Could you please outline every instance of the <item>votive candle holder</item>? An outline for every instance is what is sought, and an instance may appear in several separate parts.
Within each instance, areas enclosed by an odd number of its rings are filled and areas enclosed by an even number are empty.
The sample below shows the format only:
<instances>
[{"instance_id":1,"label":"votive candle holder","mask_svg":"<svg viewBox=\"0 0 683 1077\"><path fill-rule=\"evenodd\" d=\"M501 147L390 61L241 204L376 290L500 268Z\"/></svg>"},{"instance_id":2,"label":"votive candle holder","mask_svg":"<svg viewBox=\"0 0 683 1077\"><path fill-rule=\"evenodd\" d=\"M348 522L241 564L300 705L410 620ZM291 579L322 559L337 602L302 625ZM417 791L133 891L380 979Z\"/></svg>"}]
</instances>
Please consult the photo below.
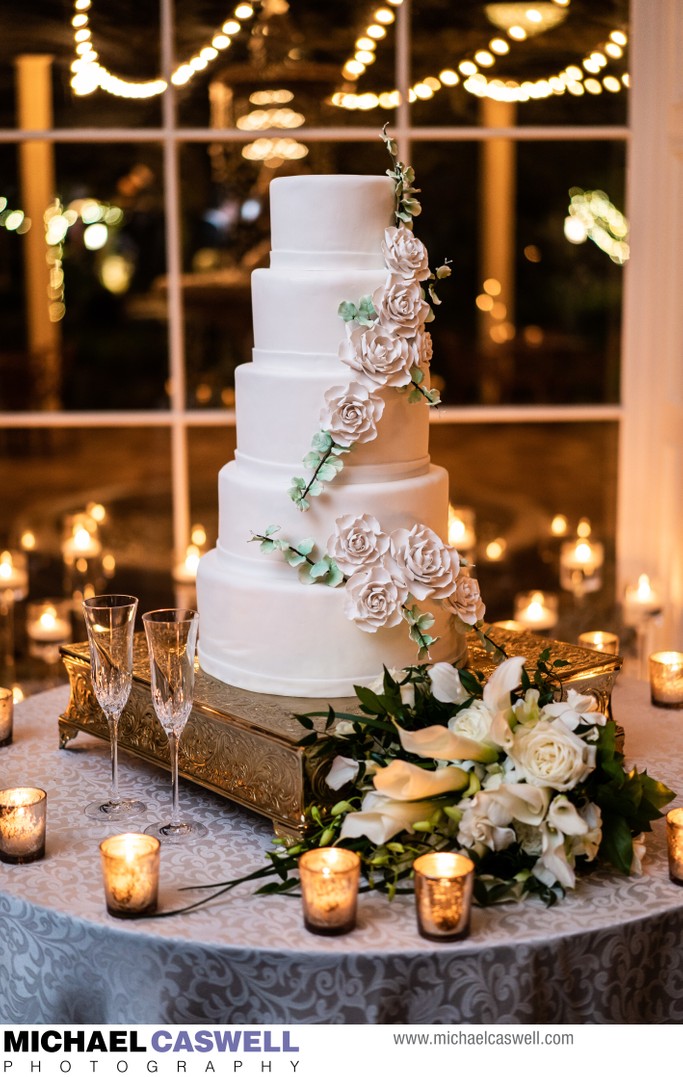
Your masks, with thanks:
<instances>
[{"instance_id":1,"label":"votive candle holder","mask_svg":"<svg viewBox=\"0 0 683 1077\"><path fill-rule=\"evenodd\" d=\"M618 655L620 643L619 637L614 633L605 631L595 630L581 633L578 637L578 643L582 646L600 652Z\"/></svg>"},{"instance_id":2,"label":"votive candle holder","mask_svg":"<svg viewBox=\"0 0 683 1077\"><path fill-rule=\"evenodd\" d=\"M670 879L679 886L683 886L683 808L679 807L670 810L666 816L667 847Z\"/></svg>"},{"instance_id":3,"label":"votive candle holder","mask_svg":"<svg viewBox=\"0 0 683 1077\"><path fill-rule=\"evenodd\" d=\"M8 746L12 743L13 731L13 693L11 689L4 688L0 688L0 748Z\"/></svg>"},{"instance_id":4,"label":"votive candle holder","mask_svg":"<svg viewBox=\"0 0 683 1077\"><path fill-rule=\"evenodd\" d=\"M649 662L651 701L653 705L668 708L683 708L683 652L675 651L659 651L649 655Z\"/></svg>"},{"instance_id":5,"label":"votive candle holder","mask_svg":"<svg viewBox=\"0 0 683 1077\"><path fill-rule=\"evenodd\" d=\"M108 837L99 844L107 912L112 916L120 918L137 917L154 912L157 908L160 852L160 842L155 836L140 833L123 833Z\"/></svg>"},{"instance_id":6,"label":"votive candle holder","mask_svg":"<svg viewBox=\"0 0 683 1077\"><path fill-rule=\"evenodd\" d=\"M340 935L352 930L356 923L357 900L360 870L360 859L355 852L342 848L326 847L308 850L300 856L298 862L302 892L304 924L311 933L322 935Z\"/></svg>"},{"instance_id":7,"label":"votive candle holder","mask_svg":"<svg viewBox=\"0 0 683 1077\"><path fill-rule=\"evenodd\" d=\"M45 848L47 794L43 789L31 787L18 787L0 790L0 861L11 864L25 864L44 858Z\"/></svg>"},{"instance_id":8,"label":"votive candle holder","mask_svg":"<svg viewBox=\"0 0 683 1077\"><path fill-rule=\"evenodd\" d=\"M416 908L418 931L422 937L435 941L457 941L469 935L470 914L474 877L474 862L464 855L447 852L431 852L418 857L413 863Z\"/></svg>"}]
</instances>

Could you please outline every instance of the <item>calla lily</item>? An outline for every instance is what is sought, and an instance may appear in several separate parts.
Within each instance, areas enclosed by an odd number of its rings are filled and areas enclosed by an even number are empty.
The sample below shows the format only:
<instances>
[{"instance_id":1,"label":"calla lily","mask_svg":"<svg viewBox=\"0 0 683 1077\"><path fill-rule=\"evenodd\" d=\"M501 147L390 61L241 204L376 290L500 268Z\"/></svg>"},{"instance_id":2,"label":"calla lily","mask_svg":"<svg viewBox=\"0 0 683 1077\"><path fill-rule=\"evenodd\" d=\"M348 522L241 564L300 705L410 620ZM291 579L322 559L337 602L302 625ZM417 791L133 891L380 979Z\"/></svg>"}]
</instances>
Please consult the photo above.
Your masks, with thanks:
<instances>
[{"instance_id":1,"label":"calla lily","mask_svg":"<svg viewBox=\"0 0 683 1077\"><path fill-rule=\"evenodd\" d=\"M606 715L600 711L597 701L593 696L583 695L569 688L566 701L548 704L544 708L545 713L559 720L571 731L581 724L597 726L604 726L607 720Z\"/></svg>"},{"instance_id":2,"label":"calla lily","mask_svg":"<svg viewBox=\"0 0 683 1077\"><path fill-rule=\"evenodd\" d=\"M558 796L553 799L549 809L547 820L548 825L566 835L578 836L586 834L588 830L587 822L580 816L574 804L572 804L566 796Z\"/></svg>"},{"instance_id":3,"label":"calla lily","mask_svg":"<svg viewBox=\"0 0 683 1077\"><path fill-rule=\"evenodd\" d=\"M327 785L333 790L337 790L346 784L355 780L358 774L359 768L359 763L355 760L340 756L335 757L328 773L325 779Z\"/></svg>"},{"instance_id":4,"label":"calla lily","mask_svg":"<svg viewBox=\"0 0 683 1077\"><path fill-rule=\"evenodd\" d=\"M373 782L376 790L385 796L402 801L411 801L440 795L464 789L469 783L469 774L457 767L445 767L429 771L403 760L393 760L389 765L378 770L374 777Z\"/></svg>"},{"instance_id":5,"label":"calla lily","mask_svg":"<svg viewBox=\"0 0 683 1077\"><path fill-rule=\"evenodd\" d=\"M434 698L441 702L458 704L463 702L468 698L468 694L462 685L458 671L454 666L447 662L440 662L434 664L428 671Z\"/></svg>"},{"instance_id":6,"label":"calla lily","mask_svg":"<svg viewBox=\"0 0 683 1077\"><path fill-rule=\"evenodd\" d=\"M520 685L525 659L519 656L507 659L497 667L484 687L483 694L483 701L494 717L492 722L490 736L492 741L499 745L507 751L512 747L513 739L508 719L508 712L510 708L510 693Z\"/></svg>"},{"instance_id":7,"label":"calla lily","mask_svg":"<svg viewBox=\"0 0 683 1077\"><path fill-rule=\"evenodd\" d=\"M374 844L382 845L404 829L412 832L415 823L429 819L436 807L435 802L423 801L418 802L395 800L377 793L369 792L365 797L360 811L350 813L345 817L340 834L340 839L366 837Z\"/></svg>"},{"instance_id":8,"label":"calla lily","mask_svg":"<svg viewBox=\"0 0 683 1077\"><path fill-rule=\"evenodd\" d=\"M564 835L560 832L543 825L542 830L542 852L541 856L532 869L532 874L547 886L552 886L557 882L566 889L574 889L576 881L574 871L567 857Z\"/></svg>"},{"instance_id":9,"label":"calla lily","mask_svg":"<svg viewBox=\"0 0 683 1077\"><path fill-rule=\"evenodd\" d=\"M454 733L445 726L436 725L412 732L399 728L399 739L404 750L424 758L452 761L469 760L486 763L494 762L498 756L497 748Z\"/></svg>"}]
</instances>

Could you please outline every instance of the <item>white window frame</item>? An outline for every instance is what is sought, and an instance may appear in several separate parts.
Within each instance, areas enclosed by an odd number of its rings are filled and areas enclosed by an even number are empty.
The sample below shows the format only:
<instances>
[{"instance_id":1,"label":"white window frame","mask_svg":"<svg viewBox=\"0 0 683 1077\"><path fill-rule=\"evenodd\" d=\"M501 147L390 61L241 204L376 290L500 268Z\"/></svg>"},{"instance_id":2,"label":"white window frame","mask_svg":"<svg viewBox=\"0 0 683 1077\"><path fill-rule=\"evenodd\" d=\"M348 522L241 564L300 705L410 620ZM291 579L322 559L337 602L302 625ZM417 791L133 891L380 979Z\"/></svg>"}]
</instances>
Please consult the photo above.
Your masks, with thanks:
<instances>
[{"instance_id":1,"label":"white window frame","mask_svg":"<svg viewBox=\"0 0 683 1077\"><path fill-rule=\"evenodd\" d=\"M435 421L450 423L616 422L620 427L618 534L618 577L621 584L643 571L664 579L671 586L667 631L680 635L683 624L683 544L676 541L683 532L683 366L681 359L683 304L677 294L683 285L683 69L678 61L683 52L683 0L632 0L630 122L629 126L457 127L412 127L406 91L410 83L410 0L396 10L396 80L404 101L393 118L392 132L406 161L420 142L482 141L504 137L513 141L620 140L627 142L628 200L634 258L627 270L623 315L622 403L614 405L443 407ZM170 408L166 411L0 413L0 427L165 427L170 431L174 549L174 561L183 559L190 529L190 478L188 466L188 430L234 423L234 413L220 409L192 410L186 407L184 328L181 280L179 149L184 143L221 141L238 144L251 136L234 129L177 128L175 94L171 88L163 95L161 127L152 129L55 129L47 131L0 130L0 142L20 144L23 140L47 140L56 143L102 143L127 141L156 143L163 147L168 293ZM174 63L174 0L160 0L162 66L169 85ZM306 141L376 141L375 127L306 128ZM656 374L640 360L643 355L655 356Z\"/></svg>"}]
</instances>

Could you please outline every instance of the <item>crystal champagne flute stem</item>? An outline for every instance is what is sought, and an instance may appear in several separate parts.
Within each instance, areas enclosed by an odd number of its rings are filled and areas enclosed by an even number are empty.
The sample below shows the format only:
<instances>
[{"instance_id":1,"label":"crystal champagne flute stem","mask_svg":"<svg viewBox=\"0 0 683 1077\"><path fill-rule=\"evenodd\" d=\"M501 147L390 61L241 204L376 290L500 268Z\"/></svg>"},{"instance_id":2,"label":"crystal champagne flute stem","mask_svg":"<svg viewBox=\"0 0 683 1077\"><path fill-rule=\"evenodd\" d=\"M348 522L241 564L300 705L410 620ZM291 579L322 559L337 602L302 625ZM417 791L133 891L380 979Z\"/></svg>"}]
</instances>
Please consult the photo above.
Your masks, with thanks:
<instances>
[{"instance_id":1,"label":"crystal champagne flute stem","mask_svg":"<svg viewBox=\"0 0 683 1077\"><path fill-rule=\"evenodd\" d=\"M179 805L179 735L174 731L168 734L169 745L171 754L172 772L172 807L170 823L170 827L179 827L182 822Z\"/></svg>"},{"instance_id":2,"label":"crystal champagne flute stem","mask_svg":"<svg viewBox=\"0 0 683 1077\"><path fill-rule=\"evenodd\" d=\"M116 714L107 715L110 738L111 783L110 788L110 802L114 805L119 805L121 801L118 784L118 731L120 712Z\"/></svg>"}]
</instances>

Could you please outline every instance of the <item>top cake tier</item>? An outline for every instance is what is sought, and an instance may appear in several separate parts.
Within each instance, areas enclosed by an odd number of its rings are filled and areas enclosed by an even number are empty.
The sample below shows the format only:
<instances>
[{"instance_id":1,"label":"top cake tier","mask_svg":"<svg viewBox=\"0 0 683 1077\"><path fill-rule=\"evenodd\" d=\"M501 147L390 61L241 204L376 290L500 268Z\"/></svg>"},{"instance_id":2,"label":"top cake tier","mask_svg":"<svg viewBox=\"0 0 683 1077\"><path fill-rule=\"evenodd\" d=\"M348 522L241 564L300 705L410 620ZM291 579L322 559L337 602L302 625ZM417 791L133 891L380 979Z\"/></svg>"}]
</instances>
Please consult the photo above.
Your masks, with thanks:
<instances>
[{"instance_id":1,"label":"top cake tier","mask_svg":"<svg viewBox=\"0 0 683 1077\"><path fill-rule=\"evenodd\" d=\"M276 178L270 185L271 232L271 267L304 265L308 268L345 267L382 268L384 264L381 248L385 229L394 223L394 183L388 176L324 175L308 175Z\"/></svg>"}]
</instances>

